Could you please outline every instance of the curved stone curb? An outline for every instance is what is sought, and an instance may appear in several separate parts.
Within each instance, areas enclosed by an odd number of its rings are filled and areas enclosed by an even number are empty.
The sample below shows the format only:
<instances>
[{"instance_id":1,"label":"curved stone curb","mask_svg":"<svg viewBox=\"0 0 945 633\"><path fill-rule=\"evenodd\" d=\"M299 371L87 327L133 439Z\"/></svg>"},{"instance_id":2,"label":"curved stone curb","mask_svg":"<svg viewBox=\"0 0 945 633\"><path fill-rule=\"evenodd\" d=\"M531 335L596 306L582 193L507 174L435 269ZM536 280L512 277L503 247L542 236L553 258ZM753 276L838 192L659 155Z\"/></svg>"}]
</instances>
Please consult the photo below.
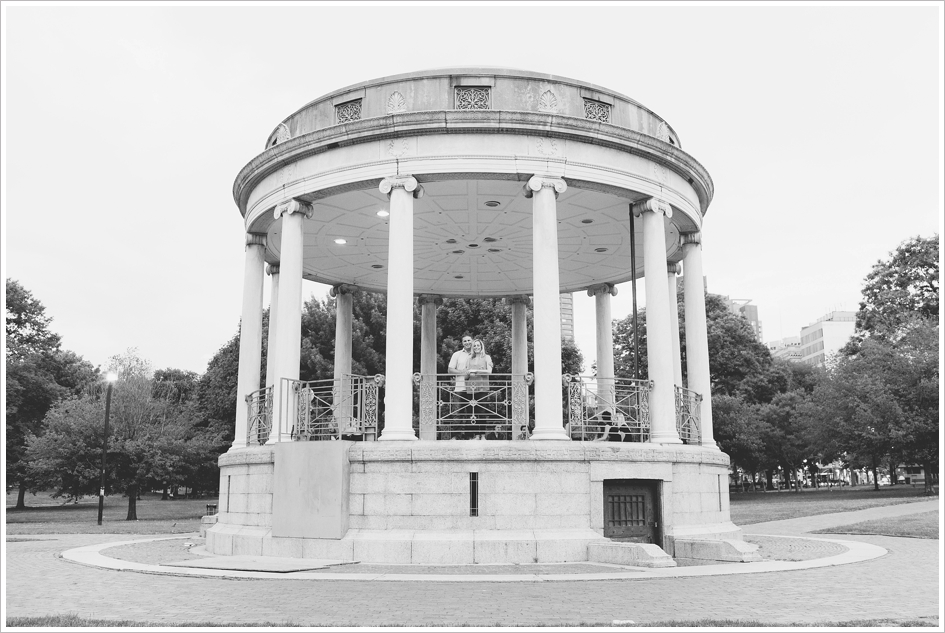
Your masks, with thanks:
<instances>
[{"instance_id":1,"label":"curved stone curb","mask_svg":"<svg viewBox=\"0 0 945 633\"><path fill-rule=\"evenodd\" d=\"M846 552L834 556L802 561L767 561L747 563L736 563L677 568L635 569L610 573L564 574L524 574L494 575L330 573L310 572L278 573L187 568L138 563L111 558L101 554L102 550L117 546L161 540L168 540L193 537L173 536L96 544L75 548L62 552L61 558L83 565L122 571L178 576L194 576L238 579L303 580L411 581L438 582L528 582L614 580L642 580L654 578L694 577L788 571L849 564L878 558L888 553L886 549L876 545L855 541L788 536L779 537L837 543L847 548Z\"/></svg>"}]
</instances>

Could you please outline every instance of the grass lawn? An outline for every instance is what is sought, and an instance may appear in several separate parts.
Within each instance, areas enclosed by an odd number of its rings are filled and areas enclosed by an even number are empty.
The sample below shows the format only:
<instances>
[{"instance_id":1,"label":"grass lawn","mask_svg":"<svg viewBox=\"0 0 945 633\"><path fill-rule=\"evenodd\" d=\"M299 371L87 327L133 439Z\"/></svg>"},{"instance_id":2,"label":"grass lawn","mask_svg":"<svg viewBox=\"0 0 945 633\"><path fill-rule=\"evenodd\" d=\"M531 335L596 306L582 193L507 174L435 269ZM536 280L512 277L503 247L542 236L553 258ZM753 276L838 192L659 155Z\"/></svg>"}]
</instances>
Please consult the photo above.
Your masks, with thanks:
<instances>
[{"instance_id":1,"label":"grass lawn","mask_svg":"<svg viewBox=\"0 0 945 633\"><path fill-rule=\"evenodd\" d=\"M939 511L933 511L905 516L871 520L820 530L815 533L877 535L931 539L939 539Z\"/></svg>"},{"instance_id":2,"label":"grass lawn","mask_svg":"<svg viewBox=\"0 0 945 633\"><path fill-rule=\"evenodd\" d=\"M137 504L137 521L126 521L128 502L127 498L116 495L105 498L102 527L97 525L98 513L98 497L84 498L75 503L53 498L48 493L28 494L25 500L26 510L15 510L16 491L7 494L6 521L6 535L69 534L167 534L197 532L208 503L217 503L217 498L160 500L160 493L143 493Z\"/></svg>"},{"instance_id":3,"label":"grass lawn","mask_svg":"<svg viewBox=\"0 0 945 633\"><path fill-rule=\"evenodd\" d=\"M730 512L732 521L737 525L741 526L770 521L841 512L934 499L926 495L922 486L897 485L893 486L882 486L875 492L872 486L863 486L835 488L804 489L800 492L782 491L735 493L730 494Z\"/></svg>"}]
</instances>

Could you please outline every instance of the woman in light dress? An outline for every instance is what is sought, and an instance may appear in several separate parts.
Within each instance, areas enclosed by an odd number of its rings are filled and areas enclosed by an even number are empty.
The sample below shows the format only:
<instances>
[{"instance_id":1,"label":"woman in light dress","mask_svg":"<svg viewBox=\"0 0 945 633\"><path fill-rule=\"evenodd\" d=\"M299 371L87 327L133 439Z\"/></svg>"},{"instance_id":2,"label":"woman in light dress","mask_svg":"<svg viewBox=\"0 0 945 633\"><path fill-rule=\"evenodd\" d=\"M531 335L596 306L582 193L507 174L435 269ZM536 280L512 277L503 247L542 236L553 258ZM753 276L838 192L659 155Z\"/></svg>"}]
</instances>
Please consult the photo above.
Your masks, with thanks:
<instances>
[{"instance_id":1,"label":"woman in light dress","mask_svg":"<svg viewBox=\"0 0 945 633\"><path fill-rule=\"evenodd\" d=\"M469 374L466 380L466 390L470 397L472 415L475 419L477 415L481 418L486 412L485 408L477 402L484 397L490 390L489 374L493 371L493 363L491 358L485 351L484 342L480 339L475 339L472 344L471 353L467 366ZM476 432L474 436L477 439L485 439L485 434ZM476 419L477 424L487 420Z\"/></svg>"}]
</instances>

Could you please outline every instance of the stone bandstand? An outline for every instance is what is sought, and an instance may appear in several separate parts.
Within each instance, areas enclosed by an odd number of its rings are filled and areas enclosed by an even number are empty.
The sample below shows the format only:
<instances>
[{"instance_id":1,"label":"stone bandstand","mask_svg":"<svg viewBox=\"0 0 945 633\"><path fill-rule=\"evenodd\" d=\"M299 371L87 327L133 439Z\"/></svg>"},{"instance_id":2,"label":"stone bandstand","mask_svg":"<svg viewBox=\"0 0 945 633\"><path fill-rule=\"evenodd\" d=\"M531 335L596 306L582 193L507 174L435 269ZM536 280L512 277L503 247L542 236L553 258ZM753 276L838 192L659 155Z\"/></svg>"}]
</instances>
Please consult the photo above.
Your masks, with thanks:
<instances>
[{"instance_id":1,"label":"stone bandstand","mask_svg":"<svg viewBox=\"0 0 945 633\"><path fill-rule=\"evenodd\" d=\"M244 554L392 563L513 563L595 561L666 567L684 559L751 560L756 556L729 517L728 458L713 441L700 229L714 190L709 174L682 146L670 124L642 105L611 90L564 77L498 68L457 68L411 73L359 83L317 98L282 121L235 180L233 192L247 231L235 441L219 461L221 472L219 515L207 534L207 550L217 554ZM502 297L511 305L512 373L489 375L459 394L452 376L436 374L436 305L451 297ZM302 279L331 284L337 307L334 380L299 381ZM610 304L616 283L645 278L648 380L615 379ZM597 299L597 375L592 378L562 375L560 292L586 291ZM352 294L360 289L387 293L386 370L381 376L352 376ZM260 376L264 274L272 275L267 374ZM683 383L675 279L684 268L687 385ZM422 305L420 373L413 373L413 302ZM534 367L528 367L525 314L533 308Z\"/></svg>"}]
</instances>

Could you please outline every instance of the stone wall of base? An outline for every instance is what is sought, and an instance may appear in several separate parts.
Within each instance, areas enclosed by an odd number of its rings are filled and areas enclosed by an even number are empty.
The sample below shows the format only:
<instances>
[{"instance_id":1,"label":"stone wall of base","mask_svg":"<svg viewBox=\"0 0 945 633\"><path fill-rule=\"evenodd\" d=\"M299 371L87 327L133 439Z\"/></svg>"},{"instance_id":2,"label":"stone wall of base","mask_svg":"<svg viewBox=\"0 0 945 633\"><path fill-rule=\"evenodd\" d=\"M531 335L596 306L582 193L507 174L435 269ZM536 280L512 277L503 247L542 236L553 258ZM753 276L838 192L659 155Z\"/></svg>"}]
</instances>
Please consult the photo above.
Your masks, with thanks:
<instances>
[{"instance_id":1,"label":"stone wall of base","mask_svg":"<svg viewBox=\"0 0 945 633\"><path fill-rule=\"evenodd\" d=\"M221 456L221 498L217 524L207 531L207 550L217 554L242 554L398 563L568 562L588 560L588 544L611 542L604 538L605 524L603 491L606 480L625 479L652 481L659 492L658 522L663 550L674 556L675 539L740 539L740 531L729 519L727 478L728 457L719 451L678 445L547 442L420 441L337 443L330 447L285 446L296 460L323 447L345 451L347 460L334 460L338 490L348 489L331 518L340 529L334 539L330 531L310 529L335 510L323 507L326 498L317 486L325 481L317 467L284 480L295 482L289 505L307 517L304 521L273 520L274 508L286 506L274 484L279 451L268 446L239 449ZM307 497L320 499L315 505L307 504Z\"/></svg>"}]
</instances>

